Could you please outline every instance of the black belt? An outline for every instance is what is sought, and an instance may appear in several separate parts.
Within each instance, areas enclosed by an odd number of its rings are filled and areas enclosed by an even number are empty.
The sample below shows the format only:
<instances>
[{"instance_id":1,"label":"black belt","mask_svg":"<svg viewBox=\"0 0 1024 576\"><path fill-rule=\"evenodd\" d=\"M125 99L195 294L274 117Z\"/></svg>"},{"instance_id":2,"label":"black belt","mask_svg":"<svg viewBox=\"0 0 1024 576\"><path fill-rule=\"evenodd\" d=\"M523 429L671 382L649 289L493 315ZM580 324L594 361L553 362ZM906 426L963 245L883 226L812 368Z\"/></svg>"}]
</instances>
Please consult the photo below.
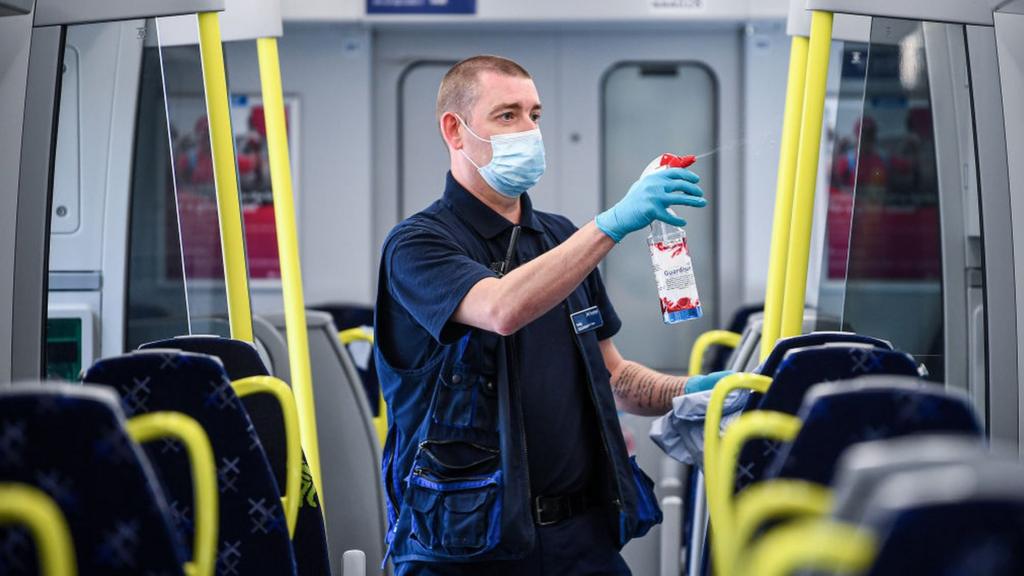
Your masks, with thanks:
<instances>
[{"instance_id":1,"label":"black belt","mask_svg":"<svg viewBox=\"0 0 1024 576\"><path fill-rule=\"evenodd\" d=\"M596 499L584 490L576 493L559 496L537 496L533 502L533 511L535 523L540 526L552 525L584 513L595 505Z\"/></svg>"}]
</instances>

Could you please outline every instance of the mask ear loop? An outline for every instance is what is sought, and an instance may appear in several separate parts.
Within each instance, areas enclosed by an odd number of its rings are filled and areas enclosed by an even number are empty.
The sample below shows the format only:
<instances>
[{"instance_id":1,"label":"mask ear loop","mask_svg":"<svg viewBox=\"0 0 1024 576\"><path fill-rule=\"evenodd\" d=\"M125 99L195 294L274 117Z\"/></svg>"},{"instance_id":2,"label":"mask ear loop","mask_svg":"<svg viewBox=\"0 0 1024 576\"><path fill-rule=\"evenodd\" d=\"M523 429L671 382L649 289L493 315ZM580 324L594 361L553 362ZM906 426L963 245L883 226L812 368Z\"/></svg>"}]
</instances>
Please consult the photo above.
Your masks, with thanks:
<instances>
[{"instance_id":1,"label":"mask ear loop","mask_svg":"<svg viewBox=\"0 0 1024 576\"><path fill-rule=\"evenodd\" d=\"M492 143L491 140L482 138L473 131L459 114L452 112L453 114L472 136L483 142ZM479 171L482 167L470 158L463 148L458 151Z\"/></svg>"}]
</instances>

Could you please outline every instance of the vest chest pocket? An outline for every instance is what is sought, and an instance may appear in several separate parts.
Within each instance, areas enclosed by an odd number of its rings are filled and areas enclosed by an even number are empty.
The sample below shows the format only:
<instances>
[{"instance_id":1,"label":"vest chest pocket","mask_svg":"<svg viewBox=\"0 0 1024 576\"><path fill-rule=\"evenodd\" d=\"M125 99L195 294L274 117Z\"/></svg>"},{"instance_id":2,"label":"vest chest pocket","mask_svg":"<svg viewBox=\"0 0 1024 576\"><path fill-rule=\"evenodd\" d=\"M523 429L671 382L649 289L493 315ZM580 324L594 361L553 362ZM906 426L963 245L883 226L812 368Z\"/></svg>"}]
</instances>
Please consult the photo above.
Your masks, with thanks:
<instances>
[{"instance_id":1,"label":"vest chest pocket","mask_svg":"<svg viewBox=\"0 0 1024 576\"><path fill-rule=\"evenodd\" d=\"M434 557L440 559L468 558L488 552L500 541L501 497L500 472L479 478L450 481L441 481L418 469L410 479L407 495L407 502L411 510L412 520L411 538Z\"/></svg>"},{"instance_id":2,"label":"vest chest pocket","mask_svg":"<svg viewBox=\"0 0 1024 576\"><path fill-rule=\"evenodd\" d=\"M449 368L443 369L439 377L436 403L433 416L435 422L456 428L471 428L487 431L497 431L497 389L495 376L486 376L462 361L457 361Z\"/></svg>"}]
</instances>

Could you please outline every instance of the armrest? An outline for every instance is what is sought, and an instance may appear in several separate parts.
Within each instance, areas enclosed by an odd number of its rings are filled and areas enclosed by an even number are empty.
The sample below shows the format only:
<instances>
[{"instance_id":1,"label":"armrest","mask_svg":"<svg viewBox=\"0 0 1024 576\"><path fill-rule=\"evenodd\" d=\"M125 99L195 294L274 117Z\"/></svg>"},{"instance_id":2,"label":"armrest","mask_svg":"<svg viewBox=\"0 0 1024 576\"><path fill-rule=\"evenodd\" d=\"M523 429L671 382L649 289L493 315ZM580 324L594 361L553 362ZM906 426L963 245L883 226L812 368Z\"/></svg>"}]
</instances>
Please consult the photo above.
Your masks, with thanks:
<instances>
[{"instance_id":1,"label":"armrest","mask_svg":"<svg viewBox=\"0 0 1024 576\"><path fill-rule=\"evenodd\" d=\"M832 508L832 493L829 488L815 483L791 479L776 479L758 483L748 487L735 497L735 531L732 540L736 547L729 552L736 558L748 544L755 533L765 523L773 519L791 517L824 517Z\"/></svg>"},{"instance_id":2,"label":"armrest","mask_svg":"<svg viewBox=\"0 0 1024 576\"><path fill-rule=\"evenodd\" d=\"M741 571L737 573L767 576L787 576L798 570L818 570L848 574L862 573L870 567L877 553L877 541L874 535L865 529L831 520L809 519L785 525L771 531L759 540L756 546L740 562Z\"/></svg>"},{"instance_id":3,"label":"armrest","mask_svg":"<svg viewBox=\"0 0 1024 576\"><path fill-rule=\"evenodd\" d=\"M739 345L741 338L741 334L725 330L711 330L700 335L692 346L689 361L689 375L697 374L701 372L703 359L709 347L713 345L719 345L731 348L735 348Z\"/></svg>"},{"instance_id":4,"label":"armrest","mask_svg":"<svg viewBox=\"0 0 1024 576\"><path fill-rule=\"evenodd\" d=\"M382 393L378 396L378 415L372 419L380 443L381 449L385 445L388 427L387 408L385 400ZM351 343L359 341L368 342L372 346L375 341L373 331L359 327L339 331L338 337L343 345L347 345Z\"/></svg>"},{"instance_id":5,"label":"armrest","mask_svg":"<svg viewBox=\"0 0 1024 576\"><path fill-rule=\"evenodd\" d=\"M232 387L239 399L254 394L267 394L274 397L280 406L284 423L286 451L286 482L282 504L290 537L294 537L300 501L302 462L302 452L297 405L292 391L288 385L279 379L271 376L253 376L234 381Z\"/></svg>"},{"instance_id":6,"label":"armrest","mask_svg":"<svg viewBox=\"0 0 1024 576\"><path fill-rule=\"evenodd\" d=\"M19 483L0 483L0 525L20 524L26 527L32 535L35 545L39 566L44 576L72 576L77 574L76 558L69 529L64 516L57 504L43 491L33 486Z\"/></svg>"},{"instance_id":7,"label":"armrest","mask_svg":"<svg viewBox=\"0 0 1024 576\"><path fill-rule=\"evenodd\" d=\"M192 561L185 564L185 573L189 576L214 576L217 552L219 507L216 470L212 449L205 431L195 420L183 414L174 412L154 412L129 419L126 424L127 433L137 442L142 444L165 438L176 440L185 446L191 467L194 497L194 519L195 529Z\"/></svg>"},{"instance_id":8,"label":"armrest","mask_svg":"<svg viewBox=\"0 0 1024 576\"><path fill-rule=\"evenodd\" d=\"M792 440L796 435L802 423L798 418L784 413L766 411L756 411L743 415L732 424L723 436L715 484L707 483L707 489L709 506L714 533L712 541L716 564L723 568L721 574L731 574L735 557L729 553L737 549L734 539L735 535L735 521L733 497L736 469L742 447L749 441L755 438L765 438L784 442Z\"/></svg>"}]
</instances>

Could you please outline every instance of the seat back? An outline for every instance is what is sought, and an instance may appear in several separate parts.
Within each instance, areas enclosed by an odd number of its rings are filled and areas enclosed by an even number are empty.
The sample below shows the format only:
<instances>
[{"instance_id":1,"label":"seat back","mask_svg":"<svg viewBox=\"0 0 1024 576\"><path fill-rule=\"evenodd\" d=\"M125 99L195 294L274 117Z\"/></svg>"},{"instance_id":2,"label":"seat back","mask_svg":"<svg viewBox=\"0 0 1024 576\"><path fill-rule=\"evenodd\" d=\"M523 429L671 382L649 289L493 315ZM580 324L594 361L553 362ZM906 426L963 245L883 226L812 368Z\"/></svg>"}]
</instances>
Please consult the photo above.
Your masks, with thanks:
<instances>
[{"instance_id":1,"label":"seat back","mask_svg":"<svg viewBox=\"0 0 1024 576\"><path fill-rule=\"evenodd\" d=\"M782 339L778 341L769 356L758 368L758 373L772 377L789 352L796 349L822 345L843 343L854 344L863 344L882 349L891 350L892 346L890 342L882 339L850 332L836 331L818 331Z\"/></svg>"},{"instance_id":2,"label":"seat back","mask_svg":"<svg viewBox=\"0 0 1024 576\"><path fill-rule=\"evenodd\" d=\"M988 451L983 438L964 435L921 435L859 444L852 447L843 454L838 464L834 484L834 500L832 516L841 521L860 524L868 504L875 492L886 479L897 473L925 469L957 463L978 461L988 457Z\"/></svg>"},{"instance_id":3,"label":"seat back","mask_svg":"<svg viewBox=\"0 0 1024 576\"><path fill-rule=\"evenodd\" d=\"M828 345L791 349L776 371L771 387L756 405L756 409L794 414L798 412L806 394L814 386L820 383L847 379L870 374L891 374L905 376L917 376L917 365L913 358L904 353L864 345ZM762 479L766 468L780 448L777 442L766 440L755 440L744 445L738 462L735 491L739 491L752 483Z\"/></svg>"},{"instance_id":4,"label":"seat back","mask_svg":"<svg viewBox=\"0 0 1024 576\"><path fill-rule=\"evenodd\" d=\"M140 349L175 349L209 355L220 360L230 380L235 381L248 377L270 375L255 346L244 341L214 336L181 336L142 345ZM328 550L319 497L310 480L303 490L293 541L299 574L323 574L329 571ZM283 490L286 484L287 445L281 408L275 399L266 395L249 395L241 400L258 434L274 475L277 486ZM304 454L302 458L304 469L309 469Z\"/></svg>"},{"instance_id":5,"label":"seat back","mask_svg":"<svg viewBox=\"0 0 1024 576\"><path fill-rule=\"evenodd\" d=\"M74 544L79 575L134 576L141 574L181 574L186 557L184 546L171 525L171 514L152 469L141 448L129 439L116 394L94 387L51 384L17 384L0 390L0 481L30 484L42 490L57 503L66 519ZM36 554L25 531L13 528L0 528L0 573L8 576L37 575Z\"/></svg>"},{"instance_id":6,"label":"seat back","mask_svg":"<svg viewBox=\"0 0 1024 576\"><path fill-rule=\"evenodd\" d=\"M1018 461L989 458L894 474L880 486L866 513L866 524L882 537L873 568L867 573L873 576L892 576L908 574L929 574L1007 576L1024 574L1024 467Z\"/></svg>"},{"instance_id":7,"label":"seat back","mask_svg":"<svg viewBox=\"0 0 1024 576\"><path fill-rule=\"evenodd\" d=\"M981 436L982 430L967 397L918 378L893 376L868 376L849 381L816 385L808 394L798 415L803 422L802 428L792 443L784 445L767 470L766 476L801 479L826 485L831 483L839 457L848 448L856 443L929 433L945 433Z\"/></svg>"},{"instance_id":8,"label":"seat back","mask_svg":"<svg viewBox=\"0 0 1024 576\"><path fill-rule=\"evenodd\" d=\"M351 359L337 337L338 332L329 314L323 312L307 311L307 324L319 443L321 448L322 499L324 503L325 521L331 558L341 558L345 550L358 549L365 551L368 565L379 565L383 559L386 528L386 512L380 474L380 449L366 397ZM284 331L284 318L281 314L267 317L279 330Z\"/></svg>"},{"instance_id":9,"label":"seat back","mask_svg":"<svg viewBox=\"0 0 1024 576\"><path fill-rule=\"evenodd\" d=\"M285 337L271 323L261 316L253 315L253 331L255 339L264 346L270 363L267 367L272 375L291 385L290 361Z\"/></svg>"},{"instance_id":10,"label":"seat back","mask_svg":"<svg viewBox=\"0 0 1024 576\"><path fill-rule=\"evenodd\" d=\"M99 360L84 375L84 382L112 386L121 396L125 411L130 415L167 410L181 412L194 418L206 431L210 439L218 469L220 507L217 574L268 573L286 575L296 573L295 560L280 499L281 492L275 480L261 442L220 361L210 356L172 350L147 350ZM193 503L186 453L165 445L145 448L165 485L179 532L191 543L193 527L187 522Z\"/></svg>"}]
</instances>

